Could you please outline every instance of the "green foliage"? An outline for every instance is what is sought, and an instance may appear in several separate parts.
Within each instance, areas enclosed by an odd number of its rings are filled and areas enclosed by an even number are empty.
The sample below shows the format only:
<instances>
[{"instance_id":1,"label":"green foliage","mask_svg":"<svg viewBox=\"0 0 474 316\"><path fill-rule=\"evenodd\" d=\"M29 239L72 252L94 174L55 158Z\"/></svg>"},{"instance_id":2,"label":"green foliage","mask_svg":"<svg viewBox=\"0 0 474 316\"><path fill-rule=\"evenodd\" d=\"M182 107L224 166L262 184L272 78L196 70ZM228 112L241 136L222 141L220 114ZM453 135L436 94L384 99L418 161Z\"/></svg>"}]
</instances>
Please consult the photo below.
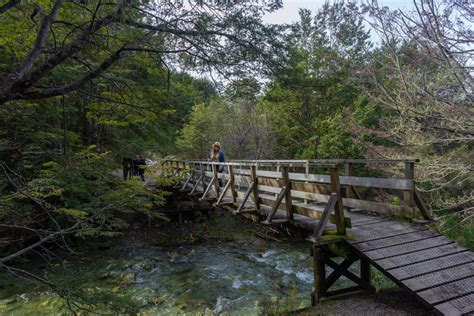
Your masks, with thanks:
<instances>
[{"instance_id":1,"label":"green foliage","mask_svg":"<svg viewBox=\"0 0 474 316\"><path fill-rule=\"evenodd\" d=\"M351 9L352 5L337 1L334 5L327 4L313 18L309 10L300 10L300 21L293 26L288 38L288 49L289 57L283 70L274 77L265 94L265 109L269 114L270 124L278 138L278 152L280 156L292 158L357 158L363 155L364 147L352 141L352 136L349 131L350 125L343 113L357 113L359 120L363 119L361 111L361 88L353 79L352 70L363 62L364 49L368 44L368 37L363 27L360 17ZM379 118L375 112L367 115L374 121ZM338 40L329 40L336 35Z\"/></svg>"},{"instance_id":2,"label":"green foliage","mask_svg":"<svg viewBox=\"0 0 474 316\"><path fill-rule=\"evenodd\" d=\"M184 157L191 158L206 159L213 137L216 139L216 134L219 127L218 122L220 109L218 104L213 101L210 105L202 104L198 104L193 107L189 122L185 124L177 141L177 147Z\"/></svg>"},{"instance_id":3,"label":"green foliage","mask_svg":"<svg viewBox=\"0 0 474 316\"><path fill-rule=\"evenodd\" d=\"M441 232L450 238L459 242L464 245L468 248L474 251L474 222L471 217L471 219L464 219L458 214L447 214L442 217L442 226Z\"/></svg>"},{"instance_id":4,"label":"green foliage","mask_svg":"<svg viewBox=\"0 0 474 316\"><path fill-rule=\"evenodd\" d=\"M97 153L95 146L89 146L66 160L50 161L42 164L37 177L26 180L18 178L13 179L18 186L17 190L2 195L0 202L0 215L4 222L20 225L53 225L57 223L66 228L76 221L81 221L81 230L75 235L79 236L116 236L118 231L122 231L127 228L126 214L141 214L150 219L164 219L163 215L156 212L155 207L164 203L165 191L147 188L140 180L124 181L114 173L120 167L114 163L110 153Z\"/></svg>"}]
</instances>

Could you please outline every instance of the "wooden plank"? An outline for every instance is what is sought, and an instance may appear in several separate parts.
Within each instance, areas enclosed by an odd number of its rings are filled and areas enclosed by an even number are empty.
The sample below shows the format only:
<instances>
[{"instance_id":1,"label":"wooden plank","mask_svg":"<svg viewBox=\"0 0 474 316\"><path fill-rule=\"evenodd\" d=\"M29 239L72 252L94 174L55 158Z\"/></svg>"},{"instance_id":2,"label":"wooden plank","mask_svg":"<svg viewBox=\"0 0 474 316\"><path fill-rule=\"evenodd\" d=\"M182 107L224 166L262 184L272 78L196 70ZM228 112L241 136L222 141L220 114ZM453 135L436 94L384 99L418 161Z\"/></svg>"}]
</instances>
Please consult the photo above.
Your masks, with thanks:
<instances>
[{"instance_id":1,"label":"wooden plank","mask_svg":"<svg viewBox=\"0 0 474 316\"><path fill-rule=\"evenodd\" d=\"M372 218L374 219L369 219L362 221L363 220L356 221L351 217L353 216L349 216L351 219L353 228L357 228L357 227L361 228L363 226L372 226L373 224L386 222L391 220L389 218L377 217Z\"/></svg>"},{"instance_id":2,"label":"wooden plank","mask_svg":"<svg viewBox=\"0 0 474 316\"><path fill-rule=\"evenodd\" d=\"M235 175L235 182L236 184L240 184L251 183L252 181L251 177L249 176L245 176Z\"/></svg>"},{"instance_id":3,"label":"wooden plank","mask_svg":"<svg viewBox=\"0 0 474 316\"><path fill-rule=\"evenodd\" d=\"M232 213L236 214L253 214L258 213L258 210L254 208L247 208L242 210L238 212L236 211Z\"/></svg>"},{"instance_id":4,"label":"wooden plank","mask_svg":"<svg viewBox=\"0 0 474 316\"><path fill-rule=\"evenodd\" d=\"M443 315L456 316L472 314L474 311L474 293L468 295L434 306L434 309Z\"/></svg>"},{"instance_id":5,"label":"wooden plank","mask_svg":"<svg viewBox=\"0 0 474 316\"><path fill-rule=\"evenodd\" d=\"M270 193L274 193L278 194L281 190L281 187L270 186L264 185L260 185L259 183L258 187L259 191L267 192Z\"/></svg>"},{"instance_id":6,"label":"wooden plank","mask_svg":"<svg viewBox=\"0 0 474 316\"><path fill-rule=\"evenodd\" d=\"M345 198L344 197L343 202L344 206L349 207L355 208L359 208L364 210L371 211L387 215L393 215L405 217L411 217L412 211L413 213L413 208L402 206L388 204L377 202Z\"/></svg>"},{"instance_id":7,"label":"wooden plank","mask_svg":"<svg viewBox=\"0 0 474 316\"><path fill-rule=\"evenodd\" d=\"M322 202L327 203L329 200L330 196L325 194L321 194L315 193L305 192L301 191L291 190L291 196L295 198L299 198L308 200Z\"/></svg>"},{"instance_id":8,"label":"wooden plank","mask_svg":"<svg viewBox=\"0 0 474 316\"><path fill-rule=\"evenodd\" d=\"M332 191L331 192L331 188L329 184L322 184L308 183L292 181L292 191L300 191L305 193L307 192L311 193L315 193L325 195L330 195Z\"/></svg>"},{"instance_id":9,"label":"wooden plank","mask_svg":"<svg viewBox=\"0 0 474 316\"><path fill-rule=\"evenodd\" d=\"M457 281L439 286L434 288L419 292L417 295L430 305L434 305L441 302L449 300L453 300L465 295L474 293L474 276Z\"/></svg>"},{"instance_id":10,"label":"wooden plank","mask_svg":"<svg viewBox=\"0 0 474 316\"><path fill-rule=\"evenodd\" d=\"M380 222L375 225L368 228L364 226L364 227L353 228L351 231L352 237L353 235L353 240L348 240L349 243L353 244L364 243L370 241L396 236L408 233L415 232L428 229L422 226L417 226L402 224L395 221L386 221L384 222Z\"/></svg>"},{"instance_id":11,"label":"wooden plank","mask_svg":"<svg viewBox=\"0 0 474 316\"><path fill-rule=\"evenodd\" d=\"M237 175L250 176L251 174L249 169L245 169L237 168L235 170L235 174Z\"/></svg>"},{"instance_id":12,"label":"wooden plank","mask_svg":"<svg viewBox=\"0 0 474 316\"><path fill-rule=\"evenodd\" d=\"M264 177L269 178L278 179L282 178L282 173L280 172L274 171L270 171L258 170L257 172L257 176L260 177Z\"/></svg>"},{"instance_id":13,"label":"wooden plank","mask_svg":"<svg viewBox=\"0 0 474 316\"><path fill-rule=\"evenodd\" d=\"M289 176L290 180L295 181L303 181L319 183L325 183L329 184L330 182L330 176L328 175L314 174L309 174L307 175L303 173L289 173Z\"/></svg>"},{"instance_id":14,"label":"wooden plank","mask_svg":"<svg viewBox=\"0 0 474 316\"><path fill-rule=\"evenodd\" d=\"M471 262L474 262L474 253L470 252L462 252L426 261L394 269L388 271L388 273L398 280L403 280L414 277L431 272L440 270L454 266L463 264Z\"/></svg>"},{"instance_id":15,"label":"wooden plank","mask_svg":"<svg viewBox=\"0 0 474 316\"><path fill-rule=\"evenodd\" d=\"M421 240L416 240L412 242L400 245L397 245L381 249L365 251L364 255L373 260L376 260L384 258L391 257L414 252L429 248L438 247L442 245L450 244L454 242L443 236L437 236L439 237L425 239Z\"/></svg>"},{"instance_id":16,"label":"wooden plank","mask_svg":"<svg viewBox=\"0 0 474 316\"><path fill-rule=\"evenodd\" d=\"M392 237L365 242L353 245L356 248L360 251L366 251L393 246L397 245L404 244L419 240L435 237L440 235L427 230L423 231L418 231Z\"/></svg>"},{"instance_id":17,"label":"wooden plank","mask_svg":"<svg viewBox=\"0 0 474 316\"><path fill-rule=\"evenodd\" d=\"M274 219L270 222L267 221L267 220L259 222L262 224L269 226L276 226L284 224L291 222L292 221L286 218L281 218L279 219Z\"/></svg>"},{"instance_id":18,"label":"wooden plank","mask_svg":"<svg viewBox=\"0 0 474 316\"><path fill-rule=\"evenodd\" d=\"M359 186L377 188L393 189L404 190L413 190L414 186L414 182L412 179L388 178L359 177L353 176L340 176L341 185L354 186ZM312 174L294 173L290 173L289 176L291 181L305 181L319 183L330 183L330 175ZM276 178L277 175L275 174L268 173L267 176Z\"/></svg>"},{"instance_id":19,"label":"wooden plank","mask_svg":"<svg viewBox=\"0 0 474 316\"><path fill-rule=\"evenodd\" d=\"M414 181L409 179L379 178L367 177L345 176L341 176L341 184L351 186L359 186L375 188L393 189L402 190L409 190L414 188Z\"/></svg>"},{"instance_id":20,"label":"wooden plank","mask_svg":"<svg viewBox=\"0 0 474 316\"><path fill-rule=\"evenodd\" d=\"M468 277L474 275L474 262L470 262L460 266L456 266L439 271L432 272L424 275L408 279L401 282L412 291L416 292L427 289L433 287L439 286L443 284L448 283Z\"/></svg>"},{"instance_id":21,"label":"wooden plank","mask_svg":"<svg viewBox=\"0 0 474 316\"><path fill-rule=\"evenodd\" d=\"M381 267L387 270L411 264L418 263L418 262L432 259L452 254L466 251L467 249L463 247L458 246L457 244L453 243L434 248L424 249L420 251L394 257L383 259L376 262Z\"/></svg>"}]
</instances>

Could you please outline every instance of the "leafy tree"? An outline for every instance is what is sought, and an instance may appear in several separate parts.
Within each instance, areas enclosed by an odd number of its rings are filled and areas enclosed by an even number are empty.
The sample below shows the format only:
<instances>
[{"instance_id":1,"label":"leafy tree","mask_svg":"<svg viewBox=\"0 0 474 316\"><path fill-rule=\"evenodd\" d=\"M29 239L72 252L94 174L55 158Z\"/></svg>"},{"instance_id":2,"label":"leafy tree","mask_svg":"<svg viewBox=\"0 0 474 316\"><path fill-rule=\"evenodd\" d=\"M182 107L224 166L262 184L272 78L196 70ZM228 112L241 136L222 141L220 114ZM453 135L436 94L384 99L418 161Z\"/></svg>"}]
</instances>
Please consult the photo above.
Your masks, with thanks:
<instances>
[{"instance_id":1,"label":"leafy tree","mask_svg":"<svg viewBox=\"0 0 474 316\"><path fill-rule=\"evenodd\" d=\"M180 1L142 1L120 0L109 2L101 1L73 1L57 0L48 2L36 1L25 2L10 1L2 7L0 63L0 104L13 100L34 100L61 95L80 89L102 76L118 62L125 60L139 52L151 54L166 67L170 64L194 68L198 71L207 71L214 66L218 72L236 73L244 68L253 69L263 61L272 61L275 45L269 45L269 40L279 38L272 27L261 24L261 14L274 10L282 5L277 1L262 5L251 2L236 2L230 5L226 2L200 1L186 5Z\"/></svg>"},{"instance_id":2,"label":"leafy tree","mask_svg":"<svg viewBox=\"0 0 474 316\"><path fill-rule=\"evenodd\" d=\"M332 4L326 3L320 11L313 18L309 10L300 10L300 21L293 26L288 37L288 59L284 68L275 76L265 94L266 105L272 127L278 136L278 155L282 157L303 158L318 158L344 155L348 157L356 157L362 154L361 149L356 146L344 146L344 152L333 146L341 142L330 141L332 136L346 144L350 141L350 134L340 127L345 125L340 114L343 108L351 108L361 92L357 82L353 80L353 71L364 63L364 49L368 48L368 34L364 29L361 19L354 10L353 3L336 2Z\"/></svg>"},{"instance_id":3,"label":"leafy tree","mask_svg":"<svg viewBox=\"0 0 474 316\"><path fill-rule=\"evenodd\" d=\"M386 109L387 114L374 132L385 137L393 146L385 148L385 157L415 156L421 159L416 175L420 189L425 191L425 197L431 192L431 207L444 212L455 211L464 223L472 223L473 213L472 167L473 125L473 81L471 69L473 52L469 47L472 43L472 15L469 6L456 1L413 0L414 9L394 11L371 2L364 6L364 12L381 40L381 46L370 54L370 61L362 79L367 83L365 89L372 102Z\"/></svg>"}]
</instances>

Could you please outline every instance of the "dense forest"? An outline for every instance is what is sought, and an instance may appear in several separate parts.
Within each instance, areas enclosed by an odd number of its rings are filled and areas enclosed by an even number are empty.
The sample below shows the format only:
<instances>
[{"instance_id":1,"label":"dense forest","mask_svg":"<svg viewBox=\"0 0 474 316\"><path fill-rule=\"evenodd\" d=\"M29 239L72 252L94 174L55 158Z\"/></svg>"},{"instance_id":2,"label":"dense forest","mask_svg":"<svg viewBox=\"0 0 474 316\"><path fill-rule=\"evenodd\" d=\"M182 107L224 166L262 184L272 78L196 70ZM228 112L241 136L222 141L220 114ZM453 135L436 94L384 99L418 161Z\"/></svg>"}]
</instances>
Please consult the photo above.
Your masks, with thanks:
<instances>
[{"instance_id":1,"label":"dense forest","mask_svg":"<svg viewBox=\"0 0 474 316\"><path fill-rule=\"evenodd\" d=\"M238 1L70 0L40 1L0 0L0 269L53 286L47 279L15 266L30 256L52 257L51 249L71 250L78 241L93 238L121 236L130 225L130 214L152 222L166 219L153 208L164 203L166 192L147 189L139 179L124 181L113 173L121 169L122 159L138 153L157 161L169 157L206 159L211 144L219 140L228 159L420 158L416 171L417 187L423 194L436 218L437 229L470 247L474 247L474 152L473 5L467 0L414 0L411 7L399 10L381 6L375 1L329 1L316 11L301 9L296 23L265 24L262 17L285 6L279 1Z\"/></svg>"}]
</instances>

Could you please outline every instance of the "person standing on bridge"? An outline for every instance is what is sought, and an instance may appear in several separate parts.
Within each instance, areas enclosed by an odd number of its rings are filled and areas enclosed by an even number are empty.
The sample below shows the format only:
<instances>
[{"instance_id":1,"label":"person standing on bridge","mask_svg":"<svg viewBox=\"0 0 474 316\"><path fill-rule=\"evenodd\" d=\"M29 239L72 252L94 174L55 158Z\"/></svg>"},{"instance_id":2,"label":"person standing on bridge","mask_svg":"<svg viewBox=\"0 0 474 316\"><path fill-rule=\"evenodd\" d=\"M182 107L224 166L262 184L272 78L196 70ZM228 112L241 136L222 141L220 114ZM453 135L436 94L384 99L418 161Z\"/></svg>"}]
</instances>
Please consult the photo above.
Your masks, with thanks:
<instances>
[{"instance_id":1,"label":"person standing on bridge","mask_svg":"<svg viewBox=\"0 0 474 316\"><path fill-rule=\"evenodd\" d=\"M211 147L211 151L209 155L209 160L213 162L225 162L225 155L223 151L221 151L221 146L219 142L215 142ZM224 167L223 165L219 165L218 167L217 165L217 171L221 173L224 172ZM219 186L222 186L222 182L220 178L219 181Z\"/></svg>"}]
</instances>

